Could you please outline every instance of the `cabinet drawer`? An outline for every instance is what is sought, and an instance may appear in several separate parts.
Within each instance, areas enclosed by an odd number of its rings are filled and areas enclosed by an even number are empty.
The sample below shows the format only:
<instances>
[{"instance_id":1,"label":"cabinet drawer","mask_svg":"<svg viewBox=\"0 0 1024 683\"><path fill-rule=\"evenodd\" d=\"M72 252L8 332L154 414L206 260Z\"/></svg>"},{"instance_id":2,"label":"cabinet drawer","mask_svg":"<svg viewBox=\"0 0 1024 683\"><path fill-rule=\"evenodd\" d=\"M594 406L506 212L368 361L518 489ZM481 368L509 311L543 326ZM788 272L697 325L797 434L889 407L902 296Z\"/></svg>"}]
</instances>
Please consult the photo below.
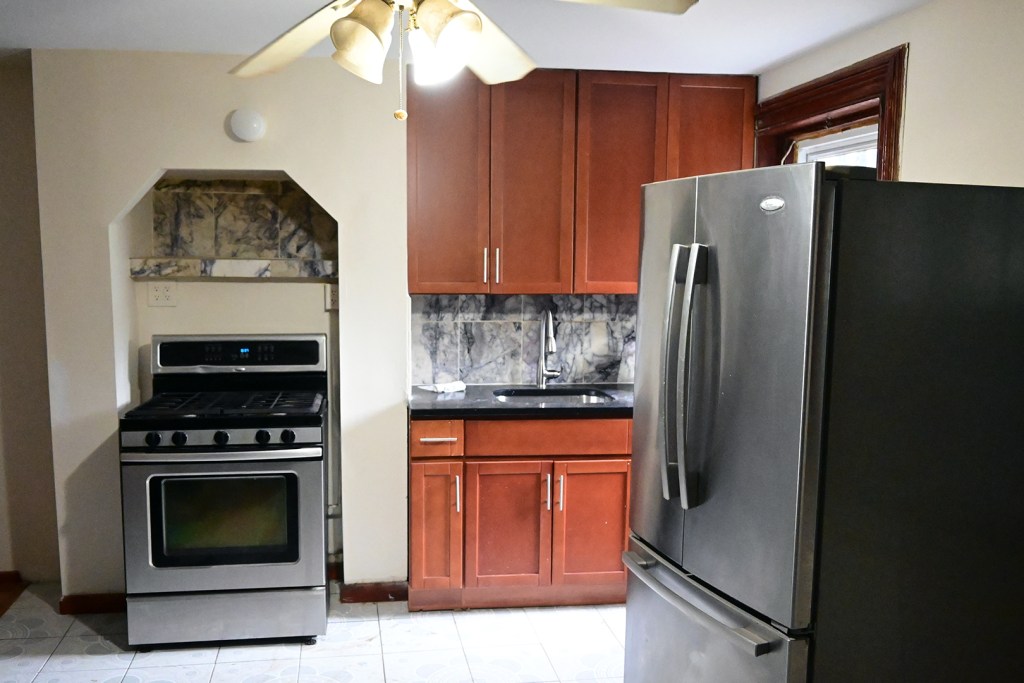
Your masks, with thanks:
<instances>
[{"instance_id":1,"label":"cabinet drawer","mask_svg":"<svg viewBox=\"0 0 1024 683\"><path fill-rule=\"evenodd\" d=\"M632 451L629 436L630 419L559 419L555 420L470 420L465 423L465 454L473 456L517 456L530 455L547 456L570 455L626 455Z\"/></svg>"},{"instance_id":2,"label":"cabinet drawer","mask_svg":"<svg viewBox=\"0 0 1024 683\"><path fill-rule=\"evenodd\" d=\"M447 457L460 456L464 455L464 429L462 420L415 420L410 422L410 457L415 458Z\"/></svg>"}]
</instances>

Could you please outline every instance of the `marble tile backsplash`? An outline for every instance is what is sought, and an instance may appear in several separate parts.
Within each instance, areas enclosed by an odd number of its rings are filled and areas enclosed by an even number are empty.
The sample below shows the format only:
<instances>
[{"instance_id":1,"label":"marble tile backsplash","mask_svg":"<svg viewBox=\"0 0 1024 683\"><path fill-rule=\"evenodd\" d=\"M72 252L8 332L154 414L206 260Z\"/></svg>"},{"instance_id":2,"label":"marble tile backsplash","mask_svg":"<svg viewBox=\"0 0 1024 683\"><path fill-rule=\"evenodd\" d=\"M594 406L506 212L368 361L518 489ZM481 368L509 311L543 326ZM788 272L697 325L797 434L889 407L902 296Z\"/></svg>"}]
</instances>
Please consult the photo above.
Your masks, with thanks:
<instances>
[{"instance_id":1,"label":"marble tile backsplash","mask_svg":"<svg viewBox=\"0 0 1024 683\"><path fill-rule=\"evenodd\" d=\"M552 383L628 383L633 381L635 347L636 295L413 295L412 300L412 380L415 385L461 380L469 384L531 384L536 382L541 312L550 310L553 316L557 349L548 359L549 366L559 368L562 374Z\"/></svg>"},{"instance_id":2,"label":"marble tile backsplash","mask_svg":"<svg viewBox=\"0 0 1024 683\"><path fill-rule=\"evenodd\" d=\"M152 253L132 260L132 275L136 277L292 277L329 277L335 275L338 223L296 183L285 180L163 180L155 186L153 196L154 219Z\"/></svg>"}]
</instances>

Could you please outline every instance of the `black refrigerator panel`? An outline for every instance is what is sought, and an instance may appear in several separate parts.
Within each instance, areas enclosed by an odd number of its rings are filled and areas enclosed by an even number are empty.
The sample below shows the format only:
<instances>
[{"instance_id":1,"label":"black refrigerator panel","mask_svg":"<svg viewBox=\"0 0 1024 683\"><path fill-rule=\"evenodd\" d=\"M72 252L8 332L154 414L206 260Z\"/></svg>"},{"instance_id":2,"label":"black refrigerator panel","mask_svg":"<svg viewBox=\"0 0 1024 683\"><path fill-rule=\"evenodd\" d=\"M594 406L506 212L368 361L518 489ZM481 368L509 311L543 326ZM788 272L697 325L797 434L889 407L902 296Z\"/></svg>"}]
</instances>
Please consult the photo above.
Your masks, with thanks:
<instances>
[{"instance_id":1,"label":"black refrigerator panel","mask_svg":"<svg viewBox=\"0 0 1024 683\"><path fill-rule=\"evenodd\" d=\"M1024 587L1024 505L1021 501L1024 488L1024 189L852 181L840 181L827 426L822 483L820 548L812 671L814 681L926 680L931 681L1021 681L1024 675L1017 638Z\"/></svg>"}]
</instances>

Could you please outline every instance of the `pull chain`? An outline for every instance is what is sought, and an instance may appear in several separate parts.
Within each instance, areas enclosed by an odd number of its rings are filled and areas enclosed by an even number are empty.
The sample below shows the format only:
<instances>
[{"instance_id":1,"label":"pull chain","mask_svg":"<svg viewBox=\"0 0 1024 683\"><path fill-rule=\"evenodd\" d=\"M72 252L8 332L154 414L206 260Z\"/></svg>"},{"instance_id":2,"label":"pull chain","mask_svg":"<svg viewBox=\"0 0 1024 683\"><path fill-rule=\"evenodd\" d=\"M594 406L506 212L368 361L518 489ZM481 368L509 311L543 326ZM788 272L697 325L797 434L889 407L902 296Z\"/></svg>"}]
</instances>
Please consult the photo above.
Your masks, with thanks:
<instances>
[{"instance_id":1,"label":"pull chain","mask_svg":"<svg viewBox=\"0 0 1024 683\"><path fill-rule=\"evenodd\" d=\"M399 19L398 19L400 39L398 53L399 102L399 108L395 110L394 115L397 120L402 121L406 120L408 116L405 106L405 75L404 52L405 35L407 31L404 20L405 5L399 5Z\"/></svg>"}]
</instances>

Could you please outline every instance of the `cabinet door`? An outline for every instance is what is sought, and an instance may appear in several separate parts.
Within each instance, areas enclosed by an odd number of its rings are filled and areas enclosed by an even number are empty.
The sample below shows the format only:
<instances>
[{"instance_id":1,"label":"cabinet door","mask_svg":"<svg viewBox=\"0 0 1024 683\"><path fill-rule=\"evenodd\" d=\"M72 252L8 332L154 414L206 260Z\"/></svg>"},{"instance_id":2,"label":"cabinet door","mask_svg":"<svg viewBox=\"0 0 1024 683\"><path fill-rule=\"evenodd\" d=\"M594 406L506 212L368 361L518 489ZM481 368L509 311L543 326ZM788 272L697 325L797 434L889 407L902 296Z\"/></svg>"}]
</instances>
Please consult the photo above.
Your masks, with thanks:
<instances>
[{"instance_id":1,"label":"cabinet door","mask_svg":"<svg viewBox=\"0 0 1024 683\"><path fill-rule=\"evenodd\" d=\"M463 478L463 463L413 462L410 467L410 569L409 582L412 589L456 589L462 587L463 528L461 495Z\"/></svg>"},{"instance_id":2,"label":"cabinet door","mask_svg":"<svg viewBox=\"0 0 1024 683\"><path fill-rule=\"evenodd\" d=\"M753 164L754 136L754 109L756 102L756 78L751 76L719 76L673 75L670 79L668 141L668 178L675 178L751 168Z\"/></svg>"},{"instance_id":3,"label":"cabinet door","mask_svg":"<svg viewBox=\"0 0 1024 683\"><path fill-rule=\"evenodd\" d=\"M491 135L491 245L493 252L491 293L569 293L572 285L573 212L575 149L576 75L571 71L534 71L522 80L494 86L492 90Z\"/></svg>"},{"instance_id":4,"label":"cabinet door","mask_svg":"<svg viewBox=\"0 0 1024 683\"><path fill-rule=\"evenodd\" d=\"M625 581L626 575L621 556L626 547L628 535L629 479L630 461L626 459L606 459L608 460L558 461L554 463L554 502L552 577L552 584L605 584Z\"/></svg>"},{"instance_id":5,"label":"cabinet door","mask_svg":"<svg viewBox=\"0 0 1024 683\"><path fill-rule=\"evenodd\" d=\"M666 176L668 81L667 75L603 72L580 72L579 80L575 269L574 284L576 293L637 293L641 218L640 214L641 185Z\"/></svg>"},{"instance_id":6,"label":"cabinet door","mask_svg":"<svg viewBox=\"0 0 1024 683\"><path fill-rule=\"evenodd\" d=\"M489 223L490 89L467 71L450 83L429 88L410 85L407 149L408 215L408 272L410 293L484 293L488 291L485 268ZM382 183L391 181L383 176Z\"/></svg>"},{"instance_id":7,"label":"cabinet door","mask_svg":"<svg viewBox=\"0 0 1024 683\"><path fill-rule=\"evenodd\" d=\"M551 481L552 461L530 460L505 462L466 463L466 512L465 585L471 587L545 586L551 583Z\"/></svg>"}]
</instances>

